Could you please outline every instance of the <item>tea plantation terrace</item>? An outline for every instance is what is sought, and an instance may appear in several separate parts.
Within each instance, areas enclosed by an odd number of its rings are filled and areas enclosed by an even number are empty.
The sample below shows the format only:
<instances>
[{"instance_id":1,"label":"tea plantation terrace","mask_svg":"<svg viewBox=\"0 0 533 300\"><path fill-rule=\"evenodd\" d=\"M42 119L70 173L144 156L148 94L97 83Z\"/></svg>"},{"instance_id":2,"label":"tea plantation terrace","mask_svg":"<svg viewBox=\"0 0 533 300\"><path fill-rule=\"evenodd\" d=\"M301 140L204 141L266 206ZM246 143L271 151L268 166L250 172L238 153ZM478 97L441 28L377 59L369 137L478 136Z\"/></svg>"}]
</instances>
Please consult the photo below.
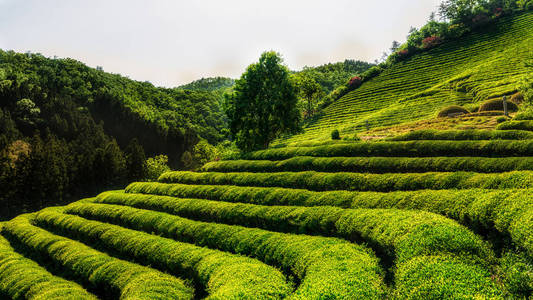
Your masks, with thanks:
<instances>
[{"instance_id":1,"label":"tea plantation terrace","mask_svg":"<svg viewBox=\"0 0 533 300\"><path fill-rule=\"evenodd\" d=\"M346 142L297 145L254 152L240 159L208 163L198 172L167 172L156 182L134 182L124 190L111 191L61 207L51 207L1 224L0 251L0 292L3 298L24 299L199 299L318 299L329 298L352 299L456 299L460 298L499 299L531 297L533 282L532 258L533 254L533 143L526 134L476 131L462 132L415 132L383 142ZM431 137L460 135L462 140L436 140Z\"/></svg>"}]
</instances>

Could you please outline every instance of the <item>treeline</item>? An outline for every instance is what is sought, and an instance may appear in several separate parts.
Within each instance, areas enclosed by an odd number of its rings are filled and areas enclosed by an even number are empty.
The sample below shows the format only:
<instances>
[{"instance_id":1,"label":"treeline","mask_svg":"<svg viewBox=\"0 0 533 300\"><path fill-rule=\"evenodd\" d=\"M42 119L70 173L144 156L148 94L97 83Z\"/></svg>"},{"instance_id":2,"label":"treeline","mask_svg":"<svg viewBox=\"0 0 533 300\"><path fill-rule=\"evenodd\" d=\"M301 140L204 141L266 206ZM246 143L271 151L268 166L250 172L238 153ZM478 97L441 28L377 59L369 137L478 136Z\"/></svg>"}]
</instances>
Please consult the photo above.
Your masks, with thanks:
<instances>
[{"instance_id":1,"label":"treeline","mask_svg":"<svg viewBox=\"0 0 533 300\"><path fill-rule=\"evenodd\" d=\"M147 82L134 81L116 74L105 73L99 68L94 69L72 59L50 59L39 54L8 52L0 50L0 189L1 217L5 219L24 212L82 197L115 187L123 187L128 181L144 179L147 174L146 158L162 154L168 155L168 164L174 168L181 168L184 164L182 160L184 153L192 153L198 141L203 140L215 144L225 139L227 126L217 95L207 92L176 89L158 88Z\"/></svg>"}]
</instances>

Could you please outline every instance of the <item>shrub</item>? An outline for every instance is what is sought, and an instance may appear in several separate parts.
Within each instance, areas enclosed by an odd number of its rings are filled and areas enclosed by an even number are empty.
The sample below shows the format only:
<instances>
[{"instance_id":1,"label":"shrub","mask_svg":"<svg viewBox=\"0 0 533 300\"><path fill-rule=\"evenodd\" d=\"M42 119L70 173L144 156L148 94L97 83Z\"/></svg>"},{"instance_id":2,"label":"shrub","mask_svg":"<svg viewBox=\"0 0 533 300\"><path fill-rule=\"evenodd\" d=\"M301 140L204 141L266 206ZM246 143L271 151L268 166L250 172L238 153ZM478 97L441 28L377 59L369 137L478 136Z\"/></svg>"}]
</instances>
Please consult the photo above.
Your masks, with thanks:
<instances>
[{"instance_id":1,"label":"shrub","mask_svg":"<svg viewBox=\"0 0 533 300\"><path fill-rule=\"evenodd\" d=\"M493 189L516 188L533 188L533 171L515 171L504 173L493 173L489 174L468 172L438 172L416 173L390 173L378 174L341 172L329 173L310 171L302 172L254 173L227 173L211 172L207 173L185 172L167 172L160 177L158 181L166 183L228 185L266 187L279 187L305 189L315 191L347 190L352 191L367 191L386 192L431 189L435 190L444 189L469 189L476 188Z\"/></svg>"},{"instance_id":2,"label":"shrub","mask_svg":"<svg viewBox=\"0 0 533 300\"><path fill-rule=\"evenodd\" d=\"M503 117L498 117L496 120L496 121L498 124L501 123L505 122L509 120L507 117L501 116Z\"/></svg>"},{"instance_id":3,"label":"shrub","mask_svg":"<svg viewBox=\"0 0 533 300\"><path fill-rule=\"evenodd\" d=\"M96 242L107 249L117 252L126 257L132 257L139 262L160 268L175 274L191 274L197 284L205 289L213 299L235 299L240 298L255 299L283 298L289 294L292 289L280 271L254 259L180 242L174 240L113 225L85 219L72 215L46 209L36 213L35 222L40 225L59 231L68 236L72 236L90 244ZM150 218L150 213L142 219L137 215L129 214L131 222L142 224L142 221L149 223L158 223L159 218ZM112 215L120 211L119 207L108 206L105 210L106 215ZM80 204L75 204L69 209L73 210Z\"/></svg>"},{"instance_id":4,"label":"shrub","mask_svg":"<svg viewBox=\"0 0 533 300\"><path fill-rule=\"evenodd\" d=\"M289 271L301 281L298 287L291 296L295 299L317 299L321 298L332 299L356 299L360 298L381 299L383 292L383 284L377 259L368 248L339 239L289 234L239 226L195 221L167 214L118 206L108 209L108 205L89 204L71 205L68 211L92 218L99 217L106 221L115 222L119 224L159 235L209 248L251 256L277 266L281 269ZM247 296L222 297L216 299L269 299L268 295L256 297ZM134 244L136 236L132 236L132 247L138 247L139 251L143 251L141 245ZM250 282L247 287L252 291L262 291ZM277 288L262 288L267 292L278 292ZM80 230L90 230L90 226L80 224ZM222 275L218 278L224 282L233 282ZM248 283L248 278L243 276L243 283ZM173 256L172 250L168 255ZM150 236L148 233L141 236ZM138 237L140 232L136 231Z\"/></svg>"},{"instance_id":5,"label":"shrub","mask_svg":"<svg viewBox=\"0 0 533 300\"><path fill-rule=\"evenodd\" d=\"M331 132L331 136L332 140L339 140L341 139L340 136L339 130L336 129Z\"/></svg>"},{"instance_id":6,"label":"shrub","mask_svg":"<svg viewBox=\"0 0 533 300\"><path fill-rule=\"evenodd\" d=\"M361 77L357 76L353 76L349 81L348 83L348 87L352 90L358 88L362 83Z\"/></svg>"},{"instance_id":7,"label":"shrub","mask_svg":"<svg viewBox=\"0 0 533 300\"><path fill-rule=\"evenodd\" d=\"M486 263L494 260L494 256L481 239L465 228L450 220L434 214L416 211L375 209L343 209L331 207L273 207L193 199L177 199L171 197L114 192L99 195L96 202L154 210L184 217L223 223L235 224L277 231L286 231L306 234L335 236L358 242L360 238L371 245L382 250L384 256L396 263L395 273L407 276L417 274L417 270L410 267L413 260L428 255L440 258L438 262L427 263L435 270L422 278L418 278L417 284L434 283L428 290L439 290L444 287L453 287L467 294L480 295L487 293L492 294L496 290L486 269ZM103 220L106 204L97 209L88 208L69 212ZM441 273L450 268L461 269L465 276L450 278L441 278ZM411 286L408 280L396 285L402 296L412 295ZM121 208L122 213L118 214L114 222L124 223L123 219L139 210L128 208ZM471 283L474 278L478 284L466 287L461 285ZM162 219L169 215L160 213ZM476 267L476 261L481 263ZM463 262L460 258L467 258Z\"/></svg>"},{"instance_id":8,"label":"shrub","mask_svg":"<svg viewBox=\"0 0 533 300\"><path fill-rule=\"evenodd\" d=\"M35 262L17 253L6 239L0 236L0 295L5 295L13 299L70 299L74 300L81 299L98 299L92 295L85 290L78 284L53 275L44 268Z\"/></svg>"},{"instance_id":9,"label":"shrub","mask_svg":"<svg viewBox=\"0 0 533 300\"><path fill-rule=\"evenodd\" d=\"M190 185L154 183L132 183L126 189L127 193L146 193L178 197L199 198L220 201L250 203L267 205L326 206L337 206L347 208L390 208L424 210L436 213L458 221L478 231L491 232L498 231L503 236L510 236L515 243L527 250L529 257L533 256L533 237L530 233L532 226L531 214L533 207L533 189L485 190L487 189L400 191L388 193L374 192L358 192L342 191L316 192L299 189L246 187Z\"/></svg>"},{"instance_id":10,"label":"shrub","mask_svg":"<svg viewBox=\"0 0 533 300\"><path fill-rule=\"evenodd\" d=\"M451 114L452 116L455 114L465 114L469 113L469 111L463 107L455 105L451 105L453 106L449 106L443 109L438 113L438 117L449 117Z\"/></svg>"},{"instance_id":11,"label":"shrub","mask_svg":"<svg viewBox=\"0 0 533 300\"><path fill-rule=\"evenodd\" d=\"M130 299L193 299L193 289L182 280L159 271L116 258L95 250L81 243L51 233L32 224L34 215L21 215L4 224L1 232L8 235L10 239L14 239L22 246L35 252L37 256L64 268L69 275L82 279L111 298Z\"/></svg>"},{"instance_id":12,"label":"shrub","mask_svg":"<svg viewBox=\"0 0 533 300\"><path fill-rule=\"evenodd\" d=\"M533 139L533 133L528 131L512 130L503 131L493 130L440 130L428 129L426 130L420 130L414 131L391 138L389 140L396 141L427 140L516 140Z\"/></svg>"},{"instance_id":13,"label":"shrub","mask_svg":"<svg viewBox=\"0 0 533 300\"><path fill-rule=\"evenodd\" d=\"M466 171L488 173L508 172L518 170L533 170L533 157L507 157L497 158L475 157L421 157L415 158L393 157L294 157L289 159L280 161L258 160L242 160L224 161L208 163L202 168L202 172L297 172L304 171L337 172L400 173L447 172Z\"/></svg>"},{"instance_id":14,"label":"shrub","mask_svg":"<svg viewBox=\"0 0 533 300\"><path fill-rule=\"evenodd\" d=\"M148 158L146 162L147 176L147 180L151 180L153 181L157 180L158 177L165 172L170 171L170 167L167 165L168 161L168 157L165 155L158 155L152 158ZM184 155L188 154L190 157L190 152L186 151L185 150ZM183 159L183 154L182 156L182 161Z\"/></svg>"},{"instance_id":15,"label":"shrub","mask_svg":"<svg viewBox=\"0 0 533 300\"><path fill-rule=\"evenodd\" d=\"M498 130L524 130L533 131L533 120L523 120L517 121L511 120L513 121L508 121L500 124L495 128Z\"/></svg>"},{"instance_id":16,"label":"shrub","mask_svg":"<svg viewBox=\"0 0 533 300\"><path fill-rule=\"evenodd\" d=\"M503 111L504 109L503 104L503 100L501 99L492 99L485 102L480 106L479 111L479 112L490 111ZM514 103L510 101L507 101L507 107L509 112L516 111L518 110L518 106Z\"/></svg>"},{"instance_id":17,"label":"shrub","mask_svg":"<svg viewBox=\"0 0 533 300\"><path fill-rule=\"evenodd\" d=\"M513 119L514 120L520 121L521 120L533 120L533 107L525 107L518 112Z\"/></svg>"},{"instance_id":18,"label":"shrub","mask_svg":"<svg viewBox=\"0 0 533 300\"><path fill-rule=\"evenodd\" d=\"M431 37L424 38L422 41L422 48L425 49L429 49L435 47L440 44L442 43L442 39L440 37L436 36L429 36Z\"/></svg>"},{"instance_id":19,"label":"shrub","mask_svg":"<svg viewBox=\"0 0 533 300\"><path fill-rule=\"evenodd\" d=\"M463 141L445 141L431 140L427 141L422 140L418 141L393 142L389 141L350 143L340 143L329 145L310 147L290 147L284 148L263 150L250 153L242 156L243 159L278 160L285 159L297 156L330 157L342 156L347 157L368 157L373 156L396 157L424 157L447 156L473 156L492 157L525 156L533 156L533 140L517 140ZM511 121L500 124L499 126L506 124L517 122L529 122L527 121Z\"/></svg>"}]
</instances>

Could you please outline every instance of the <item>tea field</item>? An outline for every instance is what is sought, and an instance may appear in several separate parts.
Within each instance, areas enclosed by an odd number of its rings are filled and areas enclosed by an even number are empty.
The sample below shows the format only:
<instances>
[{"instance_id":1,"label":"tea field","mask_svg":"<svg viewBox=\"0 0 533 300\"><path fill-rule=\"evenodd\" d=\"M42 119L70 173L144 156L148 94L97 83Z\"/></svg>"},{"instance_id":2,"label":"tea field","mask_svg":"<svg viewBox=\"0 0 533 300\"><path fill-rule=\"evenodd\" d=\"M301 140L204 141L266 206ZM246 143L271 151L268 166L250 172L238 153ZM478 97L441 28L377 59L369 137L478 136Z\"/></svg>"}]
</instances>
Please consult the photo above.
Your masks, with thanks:
<instances>
[{"instance_id":1,"label":"tea field","mask_svg":"<svg viewBox=\"0 0 533 300\"><path fill-rule=\"evenodd\" d=\"M361 129L367 119L372 126L387 126L432 116L440 107L454 103L472 103L514 92L518 78L527 71L520 61L533 44L533 13L524 13L513 18L504 18L488 28L398 64L328 107L324 115L300 134L268 149L206 164L197 171L174 171L163 173L156 182L132 182L125 189L110 191L60 207L50 207L0 223L0 299L531 299L533 288L533 132L510 127L506 130L428 130L416 131L378 141L334 141L321 138L337 127L344 133Z\"/></svg>"},{"instance_id":2,"label":"tea field","mask_svg":"<svg viewBox=\"0 0 533 300\"><path fill-rule=\"evenodd\" d=\"M517 90L519 80L528 71L523 62L525 57L531 54L533 46L533 13L527 12L519 16L503 18L497 22L465 36L456 41L452 41L396 64L324 109L321 116L306 126L302 134L285 138L283 142L287 143L329 138L332 130L337 129L344 135L349 135L366 130L367 121L370 129L385 127L406 122L434 118L443 107L455 104L477 106L486 100L511 94Z\"/></svg>"}]
</instances>

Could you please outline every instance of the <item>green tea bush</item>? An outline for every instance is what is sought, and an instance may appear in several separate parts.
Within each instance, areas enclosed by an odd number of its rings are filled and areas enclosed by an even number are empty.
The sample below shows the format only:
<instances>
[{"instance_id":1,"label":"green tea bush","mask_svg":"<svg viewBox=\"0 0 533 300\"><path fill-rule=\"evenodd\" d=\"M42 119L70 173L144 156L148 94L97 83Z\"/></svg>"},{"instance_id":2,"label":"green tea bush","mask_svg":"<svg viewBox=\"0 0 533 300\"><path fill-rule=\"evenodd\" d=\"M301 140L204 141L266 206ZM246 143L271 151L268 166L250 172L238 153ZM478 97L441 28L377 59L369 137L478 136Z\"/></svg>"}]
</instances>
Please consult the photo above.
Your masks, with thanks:
<instances>
[{"instance_id":1,"label":"green tea bush","mask_svg":"<svg viewBox=\"0 0 533 300\"><path fill-rule=\"evenodd\" d=\"M411 132L388 139L394 141L428 140L516 140L533 139L533 132L516 130L507 130L503 131L495 130L440 130L429 129L425 130L419 130Z\"/></svg>"},{"instance_id":2,"label":"green tea bush","mask_svg":"<svg viewBox=\"0 0 533 300\"><path fill-rule=\"evenodd\" d=\"M442 262L446 263L448 268L462 257L462 264L455 264L467 274L474 274L480 278L468 278L469 282L476 281L480 284L462 290L463 293L480 296L495 295L497 291L487 271L487 264L494 256L481 239L453 221L440 216L424 212L393 210L346 210L331 207L309 208L287 207L263 207L246 204L236 204L175 198L116 193L108 194L99 199L99 202L111 202L164 211L178 215L191 216L198 216L218 222L240 223L241 225L259 227L275 230L286 230L314 234L320 233L352 239L356 236L382 250L397 263L397 270L401 271L403 266L416 257L430 255L443 257ZM115 210L114 205L94 205L86 204L69 209L69 213L109 221L107 210ZM121 207L114 215L112 222L141 228L145 225L128 221L129 216L143 211L127 207ZM160 219L178 220L180 219L160 212ZM456 284L453 280L445 280L439 284L448 286ZM438 271L421 281L434 281L431 277L438 276ZM472 270L485 269L485 274L481 276ZM441 289L436 283L434 289ZM208 210L212 213L204 215ZM438 270L436 263L433 268ZM455 259L445 259L451 256Z\"/></svg>"},{"instance_id":3,"label":"green tea bush","mask_svg":"<svg viewBox=\"0 0 533 300\"><path fill-rule=\"evenodd\" d=\"M499 124L505 122L509 120L507 117L505 117L501 116L503 117L498 117L496 120L497 123Z\"/></svg>"},{"instance_id":4,"label":"green tea bush","mask_svg":"<svg viewBox=\"0 0 533 300\"><path fill-rule=\"evenodd\" d=\"M33 217L28 215L22 215L4 224L1 233L10 239L14 239L28 249L28 251L36 252L45 259L53 261L69 273L91 286L101 291L108 296L115 295L121 299L192 299L194 292L192 288L186 285L184 281L180 279L155 270L112 257L88 247L83 244L50 233L31 224Z\"/></svg>"},{"instance_id":5,"label":"green tea bush","mask_svg":"<svg viewBox=\"0 0 533 300\"><path fill-rule=\"evenodd\" d=\"M331 133L331 139L334 140L339 140L341 139L339 131L335 129L335 131L334 129Z\"/></svg>"},{"instance_id":6,"label":"green tea bush","mask_svg":"<svg viewBox=\"0 0 533 300\"><path fill-rule=\"evenodd\" d=\"M533 131L533 120L524 120L516 121L512 120L512 121L505 122L500 124L495 128L498 130L524 130Z\"/></svg>"},{"instance_id":7,"label":"green tea bush","mask_svg":"<svg viewBox=\"0 0 533 300\"><path fill-rule=\"evenodd\" d=\"M153 232L174 239L207 247L254 257L294 274L301 281L296 291L288 298L303 299L317 299L321 297L358 298L379 299L383 293L383 284L378 260L369 249L340 239L286 234L244 227L194 221L152 211L131 209L124 215L124 207L113 207L84 204L71 206L66 210L71 213L75 212L91 218L97 216L101 220L149 232ZM77 228L83 229L87 227L82 221ZM122 235L115 235L115 239L122 239ZM251 284L250 289L257 288ZM224 276L220 280L227 281ZM159 255L161 250L154 252Z\"/></svg>"},{"instance_id":8,"label":"green tea bush","mask_svg":"<svg viewBox=\"0 0 533 300\"><path fill-rule=\"evenodd\" d=\"M533 140L510 141L506 140L474 141L441 141L434 140L430 141L409 141L393 142L389 141L377 142L365 142L345 144L340 144L311 147L290 147L275 149L270 149L253 152L242 157L244 159L280 160L296 156L330 157L341 156L347 157L364 156L409 157L452 156L482 156L486 157L517 156L533 156ZM500 124L501 125L511 123L513 121Z\"/></svg>"},{"instance_id":9,"label":"green tea bush","mask_svg":"<svg viewBox=\"0 0 533 300\"><path fill-rule=\"evenodd\" d=\"M416 173L387 173L381 174L340 172L334 173L327 173L311 171L297 172L262 173L225 173L211 172L207 173L185 172L166 172L159 178L159 182L168 183L199 184L212 185L223 185L298 188L316 191L344 190L355 191L373 191L384 192L432 189L436 190L443 189L469 189L476 188L493 189L516 188L533 188L533 171L518 171L490 174L467 172L438 172Z\"/></svg>"},{"instance_id":10,"label":"green tea bush","mask_svg":"<svg viewBox=\"0 0 533 300\"><path fill-rule=\"evenodd\" d=\"M83 299L98 299L97 297L89 293L78 284L53 275L33 261L21 255L14 250L6 239L0 236L0 292L12 299L70 299L74 300Z\"/></svg>"},{"instance_id":11,"label":"green tea bush","mask_svg":"<svg viewBox=\"0 0 533 300\"><path fill-rule=\"evenodd\" d=\"M502 99L493 99L485 102L480 106L479 110L480 112L487 111L503 111L504 109L503 103ZM510 101L507 101L507 108L509 112L517 111L518 110L518 106L514 103Z\"/></svg>"},{"instance_id":12,"label":"green tea bush","mask_svg":"<svg viewBox=\"0 0 533 300\"><path fill-rule=\"evenodd\" d=\"M488 173L508 172L518 170L533 170L533 157L508 157L498 158L476 157L423 157L419 158L393 157L294 157L281 161L259 160L239 160L212 162L205 165L200 171L207 172L292 172L307 171L330 172L404 173L431 172L447 172L464 171Z\"/></svg>"},{"instance_id":13,"label":"green tea bush","mask_svg":"<svg viewBox=\"0 0 533 300\"><path fill-rule=\"evenodd\" d=\"M387 193L375 192L332 191L328 192L315 192L307 190L297 189L224 186L202 186L175 184L149 183L133 183L126 188L126 192L162 195L185 198L197 198L231 202L237 202L267 205L320 206L336 206L346 208L389 208L423 210L443 215L449 218L454 219L478 231L491 231L495 230L504 236L510 236L511 240L522 249L526 249L529 256L533 258L533 236L530 231L533 226L533 189L517 189L491 190L481 189L400 191Z\"/></svg>"},{"instance_id":14,"label":"green tea bush","mask_svg":"<svg viewBox=\"0 0 533 300\"><path fill-rule=\"evenodd\" d=\"M455 105L453 105L445 108L440 111L439 112L437 116L442 118L443 117L449 117L450 115L459 114L466 114L470 113L468 110L463 107Z\"/></svg>"},{"instance_id":15,"label":"green tea bush","mask_svg":"<svg viewBox=\"0 0 533 300\"><path fill-rule=\"evenodd\" d=\"M526 120L533 120L533 107L528 106L527 108L523 109L522 109L517 113L513 119L513 120L517 121Z\"/></svg>"},{"instance_id":16,"label":"green tea bush","mask_svg":"<svg viewBox=\"0 0 533 300\"><path fill-rule=\"evenodd\" d=\"M53 228L73 237L80 237L89 242L94 241L127 257L132 257L143 263L161 268L174 274L191 274L212 299L267 298L277 299L286 297L292 290L291 285L286 282L282 273L275 269L253 259L204 248L128 229L113 225L92 221L50 210L44 210L37 213L35 217L35 223Z\"/></svg>"}]
</instances>

